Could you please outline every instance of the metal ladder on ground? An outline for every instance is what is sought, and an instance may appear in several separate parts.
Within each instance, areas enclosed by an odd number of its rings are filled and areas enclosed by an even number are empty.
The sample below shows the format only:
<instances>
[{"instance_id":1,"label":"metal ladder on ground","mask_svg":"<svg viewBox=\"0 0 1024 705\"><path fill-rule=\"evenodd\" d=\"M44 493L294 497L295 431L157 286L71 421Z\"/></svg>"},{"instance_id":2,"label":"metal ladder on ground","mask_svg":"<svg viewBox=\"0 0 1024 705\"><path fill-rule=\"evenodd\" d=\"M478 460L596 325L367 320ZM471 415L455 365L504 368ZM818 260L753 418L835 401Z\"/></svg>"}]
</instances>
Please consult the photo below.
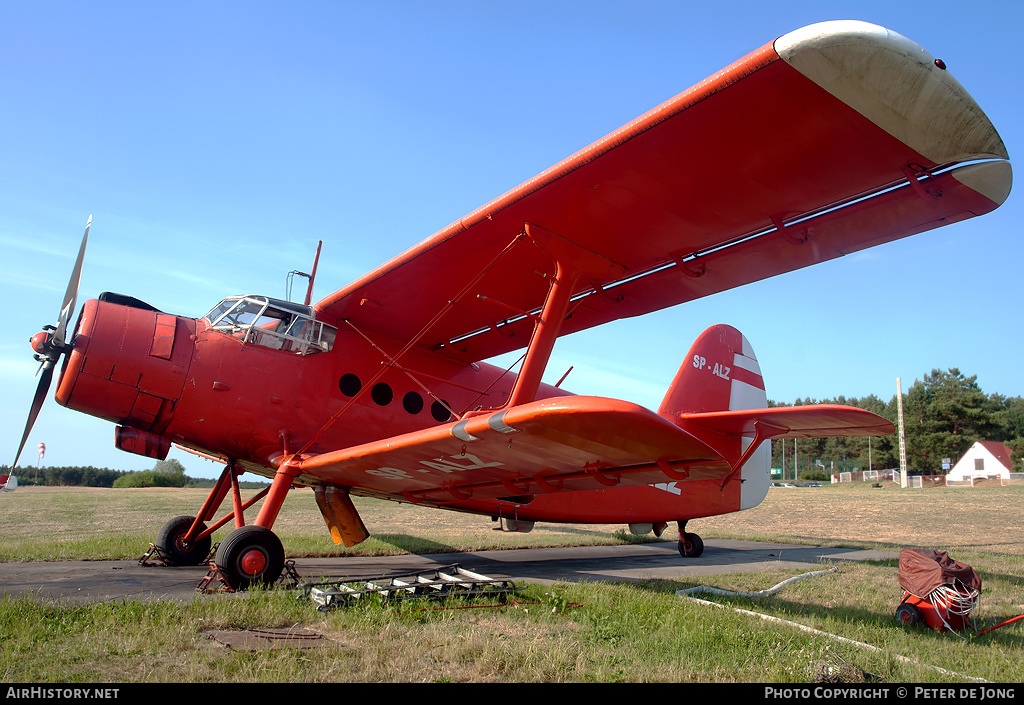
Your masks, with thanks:
<instances>
[{"instance_id":1,"label":"metal ladder on ground","mask_svg":"<svg viewBox=\"0 0 1024 705\"><path fill-rule=\"evenodd\" d=\"M344 579L332 582L302 583L296 587L303 591L300 600L308 597L320 611L352 606L368 599L380 599L385 603L424 599L441 600L454 597L464 598L482 596L493 596L503 599L508 595L522 589L510 580L491 578L465 569L457 564L436 569L397 576L384 576L362 579Z\"/></svg>"}]
</instances>

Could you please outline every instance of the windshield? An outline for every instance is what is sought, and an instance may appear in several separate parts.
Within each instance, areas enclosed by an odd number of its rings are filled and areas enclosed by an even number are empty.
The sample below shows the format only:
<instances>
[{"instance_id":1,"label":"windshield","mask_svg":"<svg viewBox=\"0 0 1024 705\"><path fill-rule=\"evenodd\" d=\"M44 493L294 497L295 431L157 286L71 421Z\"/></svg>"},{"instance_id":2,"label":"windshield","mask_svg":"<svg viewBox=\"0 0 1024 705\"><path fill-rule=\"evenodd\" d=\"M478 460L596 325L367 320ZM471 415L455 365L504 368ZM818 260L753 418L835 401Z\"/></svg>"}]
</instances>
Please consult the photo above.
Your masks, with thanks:
<instances>
[{"instance_id":1,"label":"windshield","mask_svg":"<svg viewBox=\"0 0 1024 705\"><path fill-rule=\"evenodd\" d=\"M246 342L269 348L300 354L307 354L327 351L332 349L337 330L314 319L311 307L261 296L238 296L225 298L205 316L214 330L221 331Z\"/></svg>"}]
</instances>

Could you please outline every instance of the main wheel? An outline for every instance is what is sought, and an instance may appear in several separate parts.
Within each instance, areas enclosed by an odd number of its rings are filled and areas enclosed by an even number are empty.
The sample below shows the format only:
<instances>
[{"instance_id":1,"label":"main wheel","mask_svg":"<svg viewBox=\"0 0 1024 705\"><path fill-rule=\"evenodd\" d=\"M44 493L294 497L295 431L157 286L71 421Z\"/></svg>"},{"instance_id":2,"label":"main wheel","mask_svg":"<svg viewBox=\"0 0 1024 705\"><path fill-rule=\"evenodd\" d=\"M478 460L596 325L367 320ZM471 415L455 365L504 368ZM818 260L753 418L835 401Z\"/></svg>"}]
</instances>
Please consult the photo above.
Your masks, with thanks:
<instances>
[{"instance_id":1,"label":"main wheel","mask_svg":"<svg viewBox=\"0 0 1024 705\"><path fill-rule=\"evenodd\" d=\"M210 553L212 541L210 536L195 542L187 544L182 540L195 521L195 517L187 516L178 516L168 521L159 531L155 545L165 563L172 566L193 566L201 564ZM205 531L207 527L201 523L199 531Z\"/></svg>"},{"instance_id":2,"label":"main wheel","mask_svg":"<svg viewBox=\"0 0 1024 705\"><path fill-rule=\"evenodd\" d=\"M283 546L279 538L271 530L258 526L243 526L231 532L218 547L215 559L216 566L229 585L236 590L244 590L254 585L270 585L277 581L283 571L285 559Z\"/></svg>"},{"instance_id":3,"label":"main wheel","mask_svg":"<svg viewBox=\"0 0 1024 705\"><path fill-rule=\"evenodd\" d=\"M680 536L678 543L678 550L681 556L688 558L694 558L698 557L703 553L704 547L703 542L700 536L696 534L683 532Z\"/></svg>"},{"instance_id":4,"label":"main wheel","mask_svg":"<svg viewBox=\"0 0 1024 705\"><path fill-rule=\"evenodd\" d=\"M922 622L923 616L920 610L917 606L903 602L896 610L896 619L904 626L914 626Z\"/></svg>"}]
</instances>

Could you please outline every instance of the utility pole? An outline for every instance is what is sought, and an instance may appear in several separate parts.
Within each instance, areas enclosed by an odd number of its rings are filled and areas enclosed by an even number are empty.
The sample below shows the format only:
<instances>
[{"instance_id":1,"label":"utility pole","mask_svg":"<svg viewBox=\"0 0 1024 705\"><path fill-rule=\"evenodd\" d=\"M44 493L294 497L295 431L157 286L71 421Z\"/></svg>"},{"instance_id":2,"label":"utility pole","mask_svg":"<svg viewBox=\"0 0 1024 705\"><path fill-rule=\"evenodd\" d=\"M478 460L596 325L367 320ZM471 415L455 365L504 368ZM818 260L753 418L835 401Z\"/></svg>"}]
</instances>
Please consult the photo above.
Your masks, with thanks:
<instances>
[{"instance_id":1,"label":"utility pole","mask_svg":"<svg viewBox=\"0 0 1024 705\"><path fill-rule=\"evenodd\" d=\"M904 423L901 384L901 380L897 376L897 393L898 415L899 448L900 456L901 488L905 488L908 486Z\"/></svg>"}]
</instances>

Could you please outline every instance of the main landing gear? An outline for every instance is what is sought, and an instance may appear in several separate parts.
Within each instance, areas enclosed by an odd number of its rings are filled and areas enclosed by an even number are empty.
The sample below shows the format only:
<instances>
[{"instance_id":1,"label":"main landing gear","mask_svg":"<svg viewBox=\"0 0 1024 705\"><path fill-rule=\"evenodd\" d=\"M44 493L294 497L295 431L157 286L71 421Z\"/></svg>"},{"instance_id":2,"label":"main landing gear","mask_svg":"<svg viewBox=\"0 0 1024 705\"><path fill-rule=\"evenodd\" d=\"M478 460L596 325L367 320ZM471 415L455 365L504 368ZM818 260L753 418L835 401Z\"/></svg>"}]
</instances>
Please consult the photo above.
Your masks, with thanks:
<instances>
[{"instance_id":1,"label":"main landing gear","mask_svg":"<svg viewBox=\"0 0 1024 705\"><path fill-rule=\"evenodd\" d=\"M688 558L696 558L703 554L704 547L703 542L700 536L696 534L686 532L685 529L687 521L678 521L679 532L678 549L681 556Z\"/></svg>"},{"instance_id":2,"label":"main landing gear","mask_svg":"<svg viewBox=\"0 0 1024 705\"><path fill-rule=\"evenodd\" d=\"M285 557L283 546L279 538L269 529L256 525L241 527L231 532L220 545L216 554L215 563L225 581L236 590L243 590L255 585L270 585L277 581L284 569Z\"/></svg>"},{"instance_id":3,"label":"main landing gear","mask_svg":"<svg viewBox=\"0 0 1024 705\"><path fill-rule=\"evenodd\" d=\"M174 517L164 525L159 532L155 544L160 556L166 565L175 566L194 566L199 565L207 559L211 551L212 539L204 523L200 522L197 527L201 538L190 541L186 540L189 531L196 522L195 517L187 516Z\"/></svg>"},{"instance_id":4,"label":"main landing gear","mask_svg":"<svg viewBox=\"0 0 1024 705\"><path fill-rule=\"evenodd\" d=\"M218 546L213 562L224 580L233 590L244 590L257 585L271 585L279 579L285 567L285 552L280 540L271 529L294 477L282 466L270 487L242 504L237 478L240 473L233 464L228 464L199 512L199 518L188 516L175 517L161 528L155 545L166 565L177 566L199 565L207 560L211 550L212 534L233 519L236 527ZM230 490L232 495L233 511L211 525L207 526ZM255 524L245 525L243 511L265 497Z\"/></svg>"},{"instance_id":5,"label":"main landing gear","mask_svg":"<svg viewBox=\"0 0 1024 705\"><path fill-rule=\"evenodd\" d=\"M272 584L281 576L285 562L284 550L280 539L270 530L260 526L242 526L231 532L218 547L214 562L223 579L235 590L243 590L257 584ZM164 564L170 566L198 566L207 561L211 551L211 533L203 522L199 523L200 538L190 542L185 539L195 520L192 516L179 516L168 521L160 530L155 545Z\"/></svg>"}]
</instances>

